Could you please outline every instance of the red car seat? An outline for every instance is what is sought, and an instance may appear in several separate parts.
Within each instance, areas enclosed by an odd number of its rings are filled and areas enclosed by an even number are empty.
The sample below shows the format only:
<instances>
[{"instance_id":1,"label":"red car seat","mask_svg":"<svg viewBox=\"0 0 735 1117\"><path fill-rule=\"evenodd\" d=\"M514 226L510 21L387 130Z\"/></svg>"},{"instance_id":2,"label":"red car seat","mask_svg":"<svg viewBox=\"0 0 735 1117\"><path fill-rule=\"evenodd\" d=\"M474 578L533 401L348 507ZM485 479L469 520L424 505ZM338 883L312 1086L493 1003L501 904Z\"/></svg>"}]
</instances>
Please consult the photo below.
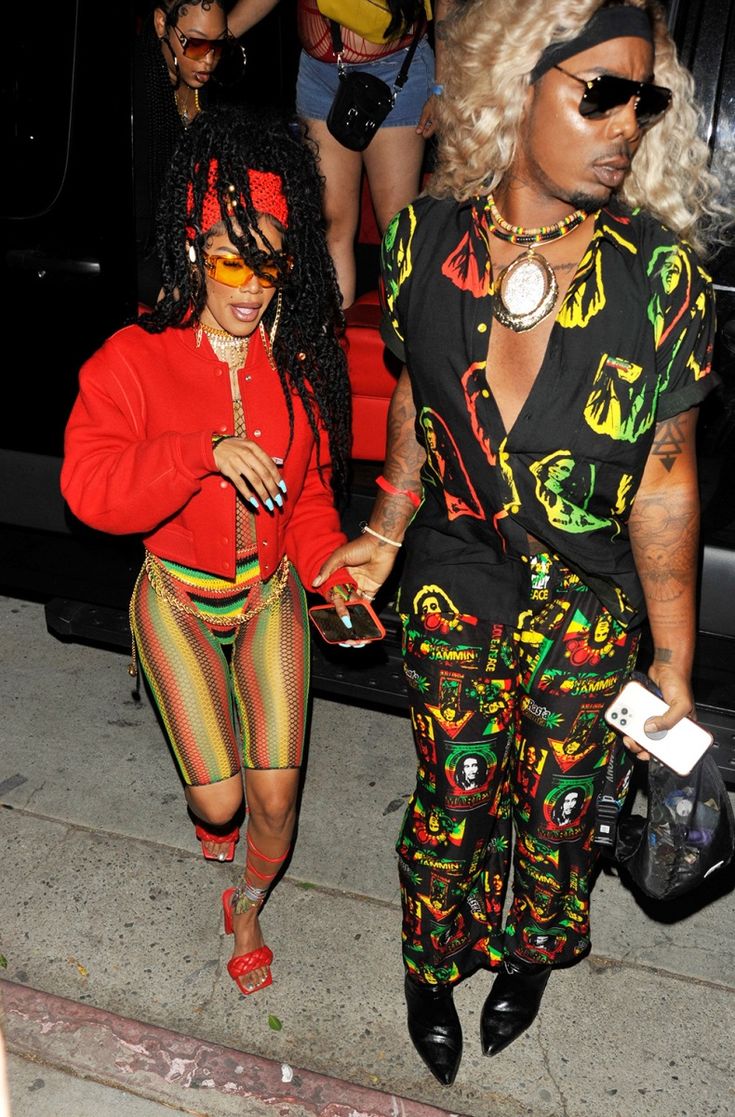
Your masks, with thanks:
<instances>
[{"instance_id":1,"label":"red car seat","mask_svg":"<svg viewBox=\"0 0 735 1117\"><path fill-rule=\"evenodd\" d=\"M353 458L383 462L385 458L388 408L401 365L385 347L379 333L380 313L377 290L371 290L358 297L346 311L346 350L352 393L353 419ZM360 221L357 240L360 244L379 245L381 238L375 217L366 176L362 184Z\"/></svg>"},{"instance_id":2,"label":"red car seat","mask_svg":"<svg viewBox=\"0 0 735 1117\"><path fill-rule=\"evenodd\" d=\"M370 291L360 296L345 313L347 324L345 339L348 369L351 384L353 416L352 420L353 440L352 457L359 459L381 461L385 459L388 408L400 370L400 363L386 348L379 333L380 311L377 291Z\"/></svg>"}]
</instances>

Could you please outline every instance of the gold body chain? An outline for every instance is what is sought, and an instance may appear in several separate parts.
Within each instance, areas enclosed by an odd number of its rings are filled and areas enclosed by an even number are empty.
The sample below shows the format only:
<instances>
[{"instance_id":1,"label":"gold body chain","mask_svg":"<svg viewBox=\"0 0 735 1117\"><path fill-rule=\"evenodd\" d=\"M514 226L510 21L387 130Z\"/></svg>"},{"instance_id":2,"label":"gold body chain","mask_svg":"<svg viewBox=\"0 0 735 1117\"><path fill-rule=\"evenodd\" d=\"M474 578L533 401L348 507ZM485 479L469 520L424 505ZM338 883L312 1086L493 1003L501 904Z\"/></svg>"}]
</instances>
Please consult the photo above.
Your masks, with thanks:
<instances>
[{"instance_id":1,"label":"gold body chain","mask_svg":"<svg viewBox=\"0 0 735 1117\"><path fill-rule=\"evenodd\" d=\"M177 612L202 619L208 624L217 625L216 619L205 615L195 606L182 601L168 584L170 577L154 555L146 550L144 563L138 576L129 607L129 619L132 638L131 659L128 672L131 677L137 677L137 659L135 629L133 614L133 602L140 578L145 573L155 593L164 600ZM290 571L290 562L288 556L284 555L272 579L272 584L267 595L257 604L247 609L239 615L222 621L222 627L241 626L254 618L263 610L274 605L281 598L288 582ZM213 592L222 595L233 593L231 588Z\"/></svg>"}]
</instances>

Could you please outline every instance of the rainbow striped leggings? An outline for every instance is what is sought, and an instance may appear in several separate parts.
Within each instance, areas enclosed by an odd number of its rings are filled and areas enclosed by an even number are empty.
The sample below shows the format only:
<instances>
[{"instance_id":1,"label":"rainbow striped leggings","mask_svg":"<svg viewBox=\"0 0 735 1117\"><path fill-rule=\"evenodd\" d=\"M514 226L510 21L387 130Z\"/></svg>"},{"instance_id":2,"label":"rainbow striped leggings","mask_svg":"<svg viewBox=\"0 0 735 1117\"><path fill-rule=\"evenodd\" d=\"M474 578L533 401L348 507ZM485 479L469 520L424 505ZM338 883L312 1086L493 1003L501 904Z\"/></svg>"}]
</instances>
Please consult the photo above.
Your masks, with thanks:
<instances>
[{"instance_id":1,"label":"rainbow striped leggings","mask_svg":"<svg viewBox=\"0 0 735 1117\"><path fill-rule=\"evenodd\" d=\"M185 783L200 787L234 776L241 768L276 769L301 767L309 676L309 636L305 594L292 569L281 597L245 623L224 632L200 617L178 610L156 592L143 571L132 594L130 616L140 660ZM269 587L258 582L249 590L242 609L254 607ZM185 605L189 601L183 586L176 591Z\"/></svg>"}]
</instances>

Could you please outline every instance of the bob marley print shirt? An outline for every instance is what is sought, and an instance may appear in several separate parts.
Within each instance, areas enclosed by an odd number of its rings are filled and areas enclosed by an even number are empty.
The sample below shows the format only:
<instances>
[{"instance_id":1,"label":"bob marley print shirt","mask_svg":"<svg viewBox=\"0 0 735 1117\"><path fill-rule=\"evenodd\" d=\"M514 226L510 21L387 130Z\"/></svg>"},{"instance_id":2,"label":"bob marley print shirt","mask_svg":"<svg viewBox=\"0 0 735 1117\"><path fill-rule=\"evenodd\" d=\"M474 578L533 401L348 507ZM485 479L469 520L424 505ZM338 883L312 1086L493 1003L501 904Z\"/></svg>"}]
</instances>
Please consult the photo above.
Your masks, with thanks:
<instances>
[{"instance_id":1,"label":"bob marley print shirt","mask_svg":"<svg viewBox=\"0 0 735 1117\"><path fill-rule=\"evenodd\" d=\"M533 535L580 577L625 628L644 620L645 606L626 527L658 424L699 404L714 385L711 362L715 322L711 282L690 246L649 215L613 205L597 213L593 237L556 316L541 369L512 428L506 432L486 377L489 331L493 328L489 217L484 196L464 203L423 197L397 214L386 231L381 250L382 337L388 346L408 367L417 414L417 436L427 451L422 473L423 501L408 530L400 600L401 612L410 613L429 583L440 588L448 609L512 625L528 601L527 534Z\"/></svg>"}]
</instances>

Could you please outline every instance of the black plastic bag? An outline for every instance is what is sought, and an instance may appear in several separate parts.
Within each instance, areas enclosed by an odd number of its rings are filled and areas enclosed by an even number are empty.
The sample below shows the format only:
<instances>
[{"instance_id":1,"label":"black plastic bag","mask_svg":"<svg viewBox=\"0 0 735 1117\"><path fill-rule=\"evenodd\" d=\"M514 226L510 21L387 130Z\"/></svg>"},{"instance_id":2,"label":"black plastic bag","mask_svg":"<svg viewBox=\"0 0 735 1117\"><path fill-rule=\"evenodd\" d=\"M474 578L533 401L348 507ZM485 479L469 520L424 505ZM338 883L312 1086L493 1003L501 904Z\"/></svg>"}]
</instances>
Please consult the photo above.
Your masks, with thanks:
<instances>
[{"instance_id":1,"label":"black plastic bag","mask_svg":"<svg viewBox=\"0 0 735 1117\"><path fill-rule=\"evenodd\" d=\"M352 70L340 72L338 89L326 120L328 130L346 148L357 151L365 149L393 107L395 96L393 91L384 81L365 71Z\"/></svg>"},{"instance_id":2,"label":"black plastic bag","mask_svg":"<svg viewBox=\"0 0 735 1117\"><path fill-rule=\"evenodd\" d=\"M636 815L620 818L613 857L643 892L656 900L671 900L698 887L712 873L728 864L735 848L735 818L727 790L714 758L707 752L686 777L678 774L652 757L648 766L648 807L646 818Z\"/></svg>"}]
</instances>

